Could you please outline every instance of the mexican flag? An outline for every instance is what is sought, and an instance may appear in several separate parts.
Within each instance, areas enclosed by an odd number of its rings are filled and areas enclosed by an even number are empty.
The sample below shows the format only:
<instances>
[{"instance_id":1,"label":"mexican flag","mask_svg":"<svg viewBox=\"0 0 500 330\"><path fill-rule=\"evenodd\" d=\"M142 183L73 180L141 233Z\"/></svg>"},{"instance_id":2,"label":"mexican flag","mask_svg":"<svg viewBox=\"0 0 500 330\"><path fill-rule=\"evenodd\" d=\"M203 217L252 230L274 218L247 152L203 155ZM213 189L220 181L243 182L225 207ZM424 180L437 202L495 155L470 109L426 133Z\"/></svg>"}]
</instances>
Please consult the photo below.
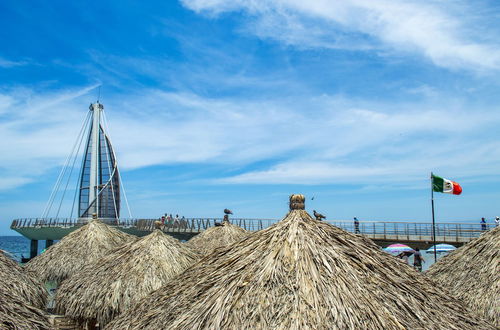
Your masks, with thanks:
<instances>
[{"instance_id":1,"label":"mexican flag","mask_svg":"<svg viewBox=\"0 0 500 330\"><path fill-rule=\"evenodd\" d=\"M438 192L459 195L462 193L462 189L460 185L458 183L432 174L432 185L433 191Z\"/></svg>"}]
</instances>

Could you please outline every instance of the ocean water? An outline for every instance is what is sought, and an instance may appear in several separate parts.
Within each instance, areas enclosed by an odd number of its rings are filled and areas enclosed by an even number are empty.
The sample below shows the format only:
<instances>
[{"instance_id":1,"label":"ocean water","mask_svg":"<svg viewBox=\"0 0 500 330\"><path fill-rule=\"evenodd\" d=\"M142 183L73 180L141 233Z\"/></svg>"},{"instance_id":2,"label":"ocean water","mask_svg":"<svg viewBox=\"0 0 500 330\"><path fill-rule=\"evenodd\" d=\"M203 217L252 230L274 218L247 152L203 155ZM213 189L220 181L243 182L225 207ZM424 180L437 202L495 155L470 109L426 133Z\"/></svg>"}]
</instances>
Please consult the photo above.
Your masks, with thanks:
<instances>
[{"instance_id":1,"label":"ocean water","mask_svg":"<svg viewBox=\"0 0 500 330\"><path fill-rule=\"evenodd\" d=\"M30 253L30 240L22 236L0 236L0 250L4 250L9 254L16 260L20 262L22 256L29 257ZM45 247L45 241L38 241L38 255Z\"/></svg>"}]
</instances>

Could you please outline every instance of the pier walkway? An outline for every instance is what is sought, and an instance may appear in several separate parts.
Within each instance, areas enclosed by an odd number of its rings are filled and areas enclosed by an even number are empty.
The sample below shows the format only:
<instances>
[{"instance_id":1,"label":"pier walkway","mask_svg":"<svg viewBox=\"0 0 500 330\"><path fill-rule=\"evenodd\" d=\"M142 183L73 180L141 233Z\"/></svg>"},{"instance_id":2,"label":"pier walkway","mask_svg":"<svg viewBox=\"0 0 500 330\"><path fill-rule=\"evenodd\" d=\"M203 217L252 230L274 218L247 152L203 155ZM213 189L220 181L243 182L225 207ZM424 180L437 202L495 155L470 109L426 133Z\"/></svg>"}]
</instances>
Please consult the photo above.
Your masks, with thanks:
<instances>
[{"instance_id":1,"label":"pier walkway","mask_svg":"<svg viewBox=\"0 0 500 330\"><path fill-rule=\"evenodd\" d=\"M408 244L414 247L427 248L432 245L432 223L407 222L360 221L359 233L375 241L378 245L384 247L395 242ZM37 219L17 219L12 222L11 228L31 240L31 257L35 256L38 248L38 240L46 240L46 247L50 246L54 240L59 240L66 235L82 226L88 220L76 219L63 219L59 218ZM436 243L448 243L456 246L460 246L477 237L485 231L483 226L479 223L436 223ZM222 218L190 218L161 226L162 231L181 240L187 240L204 230L214 226L216 222L221 222ZM104 219L103 221L127 233L139 236L144 236L154 230L157 225L158 219L132 219L108 220ZM258 219L232 218L231 222L249 231L257 231L268 227L279 220L273 219ZM337 220L326 220L324 221L351 232L355 233L355 227L353 221ZM486 230L492 228L494 224L486 224Z\"/></svg>"}]
</instances>

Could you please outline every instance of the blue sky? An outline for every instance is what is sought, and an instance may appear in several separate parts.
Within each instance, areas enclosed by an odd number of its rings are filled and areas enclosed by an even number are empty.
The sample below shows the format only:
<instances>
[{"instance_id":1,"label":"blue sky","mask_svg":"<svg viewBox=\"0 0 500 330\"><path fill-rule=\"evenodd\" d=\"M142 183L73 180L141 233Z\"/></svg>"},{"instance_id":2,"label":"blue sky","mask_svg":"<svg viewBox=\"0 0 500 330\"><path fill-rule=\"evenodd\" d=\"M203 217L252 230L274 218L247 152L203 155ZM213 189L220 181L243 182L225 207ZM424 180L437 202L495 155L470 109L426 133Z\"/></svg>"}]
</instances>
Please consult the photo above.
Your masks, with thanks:
<instances>
[{"instance_id":1,"label":"blue sky","mask_svg":"<svg viewBox=\"0 0 500 330\"><path fill-rule=\"evenodd\" d=\"M430 221L429 171L460 182L465 192L460 196L436 195L437 215L440 221L464 221L499 215L500 130L499 87L500 58L499 25L500 6L494 1L387 1L349 0L337 1L199 0L138 2L134 1L42 1L22 2L9 0L0 2L0 135L0 234L12 234L8 227L12 218L40 216L89 106L100 91L133 217L156 217L165 212L194 217L218 217L227 206L239 217L279 218L287 212L287 195L300 192L315 199L307 201L308 210L317 209L332 219L395 220Z\"/></svg>"}]
</instances>

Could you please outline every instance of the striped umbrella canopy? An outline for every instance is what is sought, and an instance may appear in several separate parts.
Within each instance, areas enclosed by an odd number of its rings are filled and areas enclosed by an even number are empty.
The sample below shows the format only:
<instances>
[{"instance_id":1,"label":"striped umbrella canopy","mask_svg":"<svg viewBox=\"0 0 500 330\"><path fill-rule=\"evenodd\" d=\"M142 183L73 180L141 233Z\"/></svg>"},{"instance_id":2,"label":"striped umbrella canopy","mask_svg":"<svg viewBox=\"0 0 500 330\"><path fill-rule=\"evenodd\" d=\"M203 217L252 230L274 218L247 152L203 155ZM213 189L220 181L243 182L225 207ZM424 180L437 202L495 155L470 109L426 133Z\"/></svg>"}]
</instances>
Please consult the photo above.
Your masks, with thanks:
<instances>
[{"instance_id":1,"label":"striped umbrella canopy","mask_svg":"<svg viewBox=\"0 0 500 330\"><path fill-rule=\"evenodd\" d=\"M439 253L450 252L457 249L456 248L456 247L452 245L448 244L437 244L436 246L435 244L436 252ZM434 253L434 246L433 246L427 250L426 249L426 253Z\"/></svg>"},{"instance_id":2,"label":"striped umbrella canopy","mask_svg":"<svg viewBox=\"0 0 500 330\"><path fill-rule=\"evenodd\" d=\"M390 245L383 250L391 254L399 254L402 252L414 252L414 250L410 247L404 244L392 244Z\"/></svg>"}]
</instances>

